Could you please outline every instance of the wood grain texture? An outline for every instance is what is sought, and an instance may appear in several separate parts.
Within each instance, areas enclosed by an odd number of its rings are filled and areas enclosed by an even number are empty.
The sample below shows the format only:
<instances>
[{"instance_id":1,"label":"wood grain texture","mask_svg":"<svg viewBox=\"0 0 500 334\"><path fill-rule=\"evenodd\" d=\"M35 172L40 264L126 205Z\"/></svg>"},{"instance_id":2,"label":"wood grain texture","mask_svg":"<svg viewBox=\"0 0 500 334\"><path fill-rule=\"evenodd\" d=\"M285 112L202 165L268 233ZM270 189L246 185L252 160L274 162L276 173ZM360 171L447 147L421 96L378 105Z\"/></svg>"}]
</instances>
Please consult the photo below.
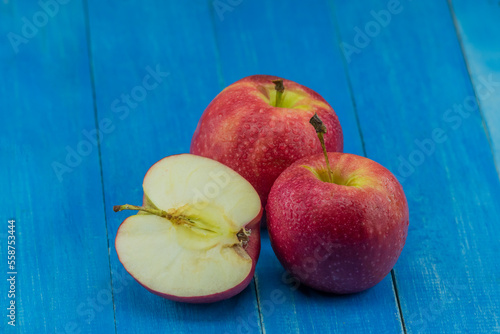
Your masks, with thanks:
<instances>
[{"instance_id":1,"label":"wood grain texture","mask_svg":"<svg viewBox=\"0 0 500 334\"><path fill-rule=\"evenodd\" d=\"M450 2L461 44L466 60L476 96L480 104L482 113L488 132L498 171L500 164L500 70L500 2L485 0L470 2L462 0L455 0Z\"/></svg>"},{"instance_id":2,"label":"wood grain texture","mask_svg":"<svg viewBox=\"0 0 500 334\"><path fill-rule=\"evenodd\" d=\"M368 157L382 163L395 173L403 183L410 207L410 228L407 243L395 271L401 305L408 333L430 333L453 332L490 333L499 331L500 267L497 260L499 248L498 238L500 227L498 223L500 186L480 114L474 102L474 93L446 1L401 1L396 14L391 15L391 21L375 30L373 11L387 10L388 2L375 1L361 2L335 1L342 41L354 46L357 30L372 29L363 44L358 40L359 52L353 53L348 68Z\"/></svg>"},{"instance_id":3,"label":"wood grain texture","mask_svg":"<svg viewBox=\"0 0 500 334\"><path fill-rule=\"evenodd\" d=\"M220 90L213 30L206 2L172 2L158 1L146 4L140 1L113 2L89 2L89 12L98 119L110 118L115 130L104 136L102 144L102 158L107 217L112 266L121 267L113 245L118 226L131 212L113 213L112 205L128 203L136 204L142 202L142 181L149 167L167 155L189 152L190 141L198 120L205 107ZM245 319L251 316L253 328L260 332L256 296L253 281L243 293L229 300L209 305L196 305L177 303L156 296L148 292L135 281L128 280L127 285L115 293L116 323L118 333L153 333L160 332L183 333L234 333ZM113 275L113 286L119 284L119 279ZM152 70L161 74L151 75Z\"/></svg>"},{"instance_id":4,"label":"wood grain texture","mask_svg":"<svg viewBox=\"0 0 500 334\"><path fill-rule=\"evenodd\" d=\"M84 333L114 333L113 304L111 298L110 274L98 152L97 146L89 142L83 132L95 130L95 124L82 2L76 1L53 8L48 16L36 2L19 2L13 1L0 4L0 71L3 81L0 87L1 112L0 133L1 162L0 167L1 236L0 251L2 278L0 282L2 312L0 333L63 333L77 331ZM12 218L16 220L16 262L17 266L16 297L16 328L7 325L7 223ZM59 178L52 165L55 161L61 164ZM68 150L75 150L71 157L67 163ZM9 42L9 32L13 42Z\"/></svg>"},{"instance_id":5,"label":"wood grain texture","mask_svg":"<svg viewBox=\"0 0 500 334\"><path fill-rule=\"evenodd\" d=\"M2 319L0 332L5 333L328 333L500 333L500 278L499 251L500 183L494 161L500 166L500 100L499 23L500 7L495 1L433 0L413 1L290 1L285 4L269 1L89 1L68 1L66 5L47 0L40 2L4 1L0 6L0 72L4 81L0 86L0 186L0 256L3 274L7 272L7 220L16 219L16 295L17 327L6 325L7 280L0 280ZM142 202L142 180L149 167L164 156L189 151L190 140L202 111L223 87L245 76L258 73L280 75L316 90L335 108L344 130L345 152L365 155L391 169L403 184L410 206L410 228L407 244L396 266L394 276L402 311L400 315L391 274L369 291L349 296L331 296L295 285L276 259L265 231L254 283L235 298L210 305L193 305L171 302L152 295L130 277L119 262L113 245L118 226L129 213L113 213L112 205ZM98 145L96 125L101 133Z\"/></svg>"},{"instance_id":6,"label":"wood grain texture","mask_svg":"<svg viewBox=\"0 0 500 334\"><path fill-rule=\"evenodd\" d=\"M252 74L269 74L281 76L298 82L317 91L332 105L339 117L344 132L345 152L364 155L342 58L338 46L336 32L329 5L325 2L311 2L291 1L287 5L266 1L246 1L226 11L219 11L215 7L213 12L222 73L226 85ZM340 297L325 295L304 287L296 291L295 286L278 261L272 250L266 233L263 235L261 257L257 266L256 276L262 322L267 333L350 333L403 332L390 275L376 287L364 293Z\"/></svg>"}]
</instances>

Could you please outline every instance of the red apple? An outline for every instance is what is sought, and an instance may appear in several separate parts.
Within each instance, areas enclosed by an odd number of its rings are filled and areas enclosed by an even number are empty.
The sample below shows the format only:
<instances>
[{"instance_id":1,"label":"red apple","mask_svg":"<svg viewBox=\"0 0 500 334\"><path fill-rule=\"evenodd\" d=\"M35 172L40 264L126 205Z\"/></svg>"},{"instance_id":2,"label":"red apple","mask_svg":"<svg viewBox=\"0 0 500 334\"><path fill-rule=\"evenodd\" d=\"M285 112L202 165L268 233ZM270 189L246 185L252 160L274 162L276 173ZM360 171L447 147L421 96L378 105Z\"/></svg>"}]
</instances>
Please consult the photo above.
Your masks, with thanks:
<instances>
[{"instance_id":1,"label":"red apple","mask_svg":"<svg viewBox=\"0 0 500 334\"><path fill-rule=\"evenodd\" d=\"M228 298L242 291L251 282L260 250L260 219L263 212L259 196L249 182L227 166L213 160L188 154L166 157L151 167L144 179L144 205L140 207L129 205L115 206L114 210L139 210L138 214L127 218L119 227L115 242L115 246L119 259L127 271L142 285L149 291L162 297L177 301L196 303L204 303L217 301Z\"/></svg>"},{"instance_id":2,"label":"red apple","mask_svg":"<svg viewBox=\"0 0 500 334\"><path fill-rule=\"evenodd\" d=\"M250 182L257 191L264 206L272 185L281 172L299 158L321 152L314 130L308 123L310 118L316 113L322 118L329 130L325 137L326 147L329 151L343 151L343 138L341 126L333 109L319 94L310 89L295 82L268 75L254 75L242 79L225 88L210 104L204 112L198 124L191 143L191 153L216 160L232 168Z\"/></svg>"},{"instance_id":3,"label":"red apple","mask_svg":"<svg viewBox=\"0 0 500 334\"><path fill-rule=\"evenodd\" d=\"M270 192L266 209L268 228L272 247L282 265L305 285L323 291L341 294L359 292L376 285L391 271L399 256L405 243L409 221L408 205L402 187L391 172L379 164L367 158L351 154L337 153L327 153L331 168L330 174L323 154L318 154L300 159L284 171L275 182Z\"/></svg>"}]
</instances>

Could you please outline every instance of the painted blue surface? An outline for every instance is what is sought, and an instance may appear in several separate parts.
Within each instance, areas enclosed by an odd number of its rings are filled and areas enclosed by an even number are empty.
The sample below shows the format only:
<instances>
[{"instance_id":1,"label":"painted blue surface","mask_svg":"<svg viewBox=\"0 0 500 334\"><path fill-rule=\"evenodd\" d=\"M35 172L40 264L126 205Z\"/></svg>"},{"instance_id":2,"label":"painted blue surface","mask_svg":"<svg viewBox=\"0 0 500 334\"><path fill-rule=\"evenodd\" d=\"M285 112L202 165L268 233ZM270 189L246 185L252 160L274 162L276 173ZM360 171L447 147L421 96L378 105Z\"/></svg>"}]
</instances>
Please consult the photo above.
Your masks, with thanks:
<instances>
[{"instance_id":1,"label":"painted blue surface","mask_svg":"<svg viewBox=\"0 0 500 334\"><path fill-rule=\"evenodd\" d=\"M447 2L426 1L401 3L390 24L380 31L362 51L354 56L348 66L349 78L352 85L367 156L382 163L395 173L402 182L409 203L410 213L409 235L402 255L395 267L395 276L407 333L467 332L476 333L492 333L499 330L500 268L497 256L500 246L499 242L500 184L475 98L473 89L456 34ZM342 40L348 42L354 39L353 27L363 27L374 18L364 3L339 3L335 4ZM385 5L373 2L369 4L377 11L386 10Z\"/></svg>"},{"instance_id":2,"label":"painted blue surface","mask_svg":"<svg viewBox=\"0 0 500 334\"><path fill-rule=\"evenodd\" d=\"M317 91L330 103L337 113L343 129L345 141L345 152L364 155L352 99L341 53L338 47L337 31L331 15L316 15L315 13L330 13L332 7L326 2L309 3L302 1L293 1L287 6L267 1L243 2L232 13L225 13L223 21L214 14L215 32L220 52L221 70L225 83L229 84L252 73L273 74L287 78L303 84ZM378 331L395 333L402 332L402 328L394 290L390 275L374 289L369 292L341 298L330 298L305 288L295 291L294 284L286 283L289 279L270 248L268 239L264 239L262 253L256 272L258 294L263 310L261 317L267 332L274 333L296 332L309 333L319 330L338 333L367 332L376 327ZM282 295L285 302L279 305L272 301L275 295ZM332 315L343 321L331 321ZM234 47L244 40L244 47ZM279 12L280 20L276 19L274 14ZM300 21L300 30L296 26Z\"/></svg>"},{"instance_id":3,"label":"painted blue surface","mask_svg":"<svg viewBox=\"0 0 500 334\"><path fill-rule=\"evenodd\" d=\"M86 25L81 3L75 1L62 6L57 14L42 27L27 34L26 43L20 44L16 51L6 37L9 32L19 35L23 32L23 17L31 21L42 9L34 2L0 4L0 34L3 40L0 44L1 101L0 144L1 151L0 168L1 227L0 231L1 295L1 313L0 333L61 333L79 330L83 333L114 332L114 320L106 226L104 216L98 147L88 142L84 133L96 129L86 39ZM15 250L17 275L10 275L7 261L8 219L16 220ZM12 299L7 297L10 287L6 282L9 276L15 276L16 328L7 324L8 304Z\"/></svg>"},{"instance_id":4,"label":"painted blue surface","mask_svg":"<svg viewBox=\"0 0 500 334\"><path fill-rule=\"evenodd\" d=\"M294 1L283 4L266 1L193 1L119 2L73 1L63 4L48 0L39 3L4 1L0 6L0 102L0 204L0 249L2 333L352 333L500 333L500 281L499 248L500 184L494 161L500 161L499 85L485 86L484 80L500 81L498 3L490 1L333 1ZM165 156L188 151L192 134L203 110L221 89L244 76L257 73L284 76L318 91L336 110L344 130L345 152L365 155L391 169L401 180L410 205L410 227L408 241L393 273L371 290L351 296L328 296L303 287L295 289L283 277L284 271L272 251L267 234L263 232L261 256L253 283L237 297L211 305L190 305L171 302L148 293L128 275L118 261L114 245L117 228L128 213L112 213L113 204L142 202L142 178L151 165ZM8 326L8 225L8 219L16 220L16 327ZM487 99L483 93L488 86L493 90Z\"/></svg>"},{"instance_id":5,"label":"painted blue surface","mask_svg":"<svg viewBox=\"0 0 500 334\"><path fill-rule=\"evenodd\" d=\"M155 6L143 6L141 0L120 5L96 3L89 3L89 17L96 96L97 117L112 119L117 128L104 138L102 146L103 179L112 266L121 267L114 248L114 241L118 227L131 212L113 213L112 205L143 202L142 179L151 165L166 156L189 151L190 140L202 111L214 96L219 92L216 51L211 22L205 3L175 2L160 2ZM148 293L134 280L122 292L115 294L115 313L117 333L153 333L168 329L174 333L193 332L231 332L239 326L238 318L246 318L247 314L258 313L256 296L253 283L238 297L211 305L188 305L169 301ZM156 86L146 92L144 98L139 94L140 86ZM130 95L131 103L121 101L124 95ZM109 12L115 13L110 20Z\"/></svg>"},{"instance_id":6,"label":"painted blue surface","mask_svg":"<svg viewBox=\"0 0 500 334\"><path fill-rule=\"evenodd\" d=\"M450 2L464 55L468 66L470 76L473 83L476 97L481 106L481 110L492 148L498 170L500 163L500 51L500 25L498 24L500 16L500 3L486 0L471 2L460 0L455 0Z\"/></svg>"}]
</instances>

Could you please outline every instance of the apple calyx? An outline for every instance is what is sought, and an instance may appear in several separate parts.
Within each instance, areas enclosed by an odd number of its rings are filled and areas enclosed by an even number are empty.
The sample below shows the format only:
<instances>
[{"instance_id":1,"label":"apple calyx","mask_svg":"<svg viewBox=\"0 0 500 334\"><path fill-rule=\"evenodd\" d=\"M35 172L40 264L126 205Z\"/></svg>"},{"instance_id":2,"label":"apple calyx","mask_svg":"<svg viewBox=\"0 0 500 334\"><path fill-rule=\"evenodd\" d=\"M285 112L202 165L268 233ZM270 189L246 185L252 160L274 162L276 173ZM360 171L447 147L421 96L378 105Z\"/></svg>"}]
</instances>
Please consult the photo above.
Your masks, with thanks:
<instances>
[{"instance_id":1,"label":"apple calyx","mask_svg":"<svg viewBox=\"0 0 500 334\"><path fill-rule=\"evenodd\" d=\"M275 107L281 107L282 101L282 97L284 90L283 79L277 79L279 80L275 80L271 81L275 84L276 96Z\"/></svg>"},{"instance_id":2,"label":"apple calyx","mask_svg":"<svg viewBox=\"0 0 500 334\"><path fill-rule=\"evenodd\" d=\"M314 128L320 141L325 159L326 161L328 176L328 180L330 183L334 183L333 177L333 173L330 166L323 135L328 132L326 127L317 114L318 113L315 113L309 122Z\"/></svg>"},{"instance_id":3,"label":"apple calyx","mask_svg":"<svg viewBox=\"0 0 500 334\"><path fill-rule=\"evenodd\" d=\"M184 225L191 228L195 228L201 230L211 233L217 234L218 232L214 230L207 228L203 226L198 222L192 220L186 216L172 213L159 209L151 207L130 205L129 203L124 205L119 205L113 206L113 211L117 212L125 210L134 210L141 211L161 217L166 219L175 224L180 225ZM248 243L251 230L248 230L243 227L236 235L241 246L245 247Z\"/></svg>"},{"instance_id":4,"label":"apple calyx","mask_svg":"<svg viewBox=\"0 0 500 334\"><path fill-rule=\"evenodd\" d=\"M250 229L248 230L243 227L236 235L239 241L241 246L246 247L249 241L249 236L251 235L251 231Z\"/></svg>"}]
</instances>

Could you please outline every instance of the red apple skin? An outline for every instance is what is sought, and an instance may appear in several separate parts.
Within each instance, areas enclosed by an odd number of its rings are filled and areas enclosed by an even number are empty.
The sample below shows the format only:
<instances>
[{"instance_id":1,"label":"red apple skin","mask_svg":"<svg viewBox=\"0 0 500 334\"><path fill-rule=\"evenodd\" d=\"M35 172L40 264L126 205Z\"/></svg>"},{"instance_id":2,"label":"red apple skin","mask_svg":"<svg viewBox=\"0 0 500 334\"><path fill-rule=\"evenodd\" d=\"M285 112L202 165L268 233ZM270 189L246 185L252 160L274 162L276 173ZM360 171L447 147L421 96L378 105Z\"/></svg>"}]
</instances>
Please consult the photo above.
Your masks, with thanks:
<instances>
[{"instance_id":1,"label":"red apple skin","mask_svg":"<svg viewBox=\"0 0 500 334\"><path fill-rule=\"evenodd\" d=\"M124 267L131 276L148 291L163 298L179 302L192 303L212 303L230 298L236 295L245 289L251 281L254 275L255 269L260 253L261 246L260 233L260 223L264 209L261 208L259 214L244 227L251 230L251 233L245 250L252 260L252 267L247 277L238 285L225 291L219 293L208 295L187 297L183 297L162 293L151 289L147 286L143 284L138 280ZM123 263L120 258L118 253L118 258L123 266ZM144 196L144 204L146 204L146 200ZM116 234L119 235L119 229ZM124 221L121 226L126 222Z\"/></svg>"},{"instance_id":2,"label":"red apple skin","mask_svg":"<svg viewBox=\"0 0 500 334\"><path fill-rule=\"evenodd\" d=\"M201 117L192 139L190 152L219 161L235 170L252 184L260 196L263 206L265 206L270 189L277 177L296 160L323 151L318 143L315 131L308 121L316 112L328 129L325 139L327 151L343 151L343 134L338 118L331 106L317 93L310 89L292 81L283 79L285 91L299 92L305 96L295 105L302 105L305 110L294 108L278 108L270 105L269 92L275 90L273 81L281 78L267 75L254 75L242 79L225 88L208 106Z\"/></svg>"},{"instance_id":3,"label":"red apple skin","mask_svg":"<svg viewBox=\"0 0 500 334\"><path fill-rule=\"evenodd\" d=\"M332 183L323 182L304 166L327 173L324 155L320 154L304 158L296 162L282 173L276 181L271 190L266 208L268 228L272 247L282 265L302 283L315 289L327 292L342 294L360 292L376 285L389 273L395 264L405 244L409 222L409 213L406 198L401 186L392 173L379 164L367 158L349 154L337 153L328 153L329 160L339 184L349 182L349 186Z\"/></svg>"}]
</instances>

